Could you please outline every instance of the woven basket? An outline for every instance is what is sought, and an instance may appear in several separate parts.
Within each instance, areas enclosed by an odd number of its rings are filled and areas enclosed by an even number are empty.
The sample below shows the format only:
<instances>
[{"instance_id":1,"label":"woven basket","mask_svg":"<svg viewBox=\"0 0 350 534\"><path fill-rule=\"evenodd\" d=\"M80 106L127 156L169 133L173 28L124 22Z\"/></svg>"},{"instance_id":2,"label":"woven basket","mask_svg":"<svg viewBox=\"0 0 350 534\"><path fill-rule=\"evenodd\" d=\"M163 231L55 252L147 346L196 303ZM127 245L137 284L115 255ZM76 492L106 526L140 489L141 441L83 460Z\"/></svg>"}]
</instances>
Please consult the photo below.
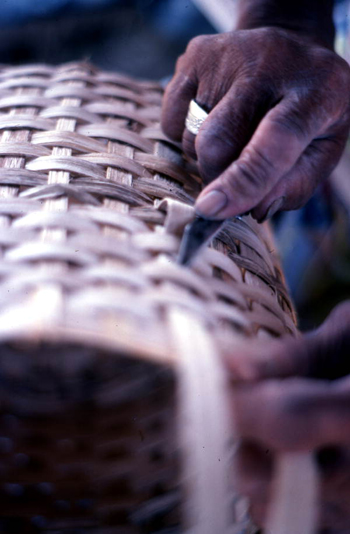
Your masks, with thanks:
<instances>
[{"instance_id":1,"label":"woven basket","mask_svg":"<svg viewBox=\"0 0 350 534\"><path fill-rule=\"evenodd\" d=\"M0 531L6 533L46 532L93 533L180 533L187 529L200 534L249 532L244 509L227 474L234 437L225 404L226 384L218 356L242 339L296 335L294 314L267 226L259 226L250 217L232 220L211 246L201 253L191 269L175 264L182 228L193 216L193 202L202 185L194 164L184 160L179 146L169 141L160 130L159 120L162 91L158 84L136 81L121 75L101 72L86 64L70 64L57 68L39 65L0 69L0 240L1 244L0 283L0 392L1 406L0 429Z\"/></svg>"}]
</instances>

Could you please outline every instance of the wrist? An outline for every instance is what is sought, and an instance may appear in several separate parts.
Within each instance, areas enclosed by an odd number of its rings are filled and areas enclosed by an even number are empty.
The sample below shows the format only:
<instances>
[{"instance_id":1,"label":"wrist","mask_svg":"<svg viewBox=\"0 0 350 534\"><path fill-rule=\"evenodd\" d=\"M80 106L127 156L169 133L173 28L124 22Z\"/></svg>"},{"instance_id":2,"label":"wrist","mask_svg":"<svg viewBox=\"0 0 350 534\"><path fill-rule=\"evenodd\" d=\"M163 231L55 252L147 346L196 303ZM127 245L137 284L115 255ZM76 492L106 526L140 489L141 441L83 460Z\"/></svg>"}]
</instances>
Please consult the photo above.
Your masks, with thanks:
<instances>
[{"instance_id":1,"label":"wrist","mask_svg":"<svg viewBox=\"0 0 350 534\"><path fill-rule=\"evenodd\" d=\"M334 43L335 31L332 14L333 10L333 0L285 0L282 2L279 0L240 0L238 18L236 29L240 30L247 29L255 29L265 27L274 27L292 31L303 38L307 37L309 40L333 50Z\"/></svg>"}]
</instances>

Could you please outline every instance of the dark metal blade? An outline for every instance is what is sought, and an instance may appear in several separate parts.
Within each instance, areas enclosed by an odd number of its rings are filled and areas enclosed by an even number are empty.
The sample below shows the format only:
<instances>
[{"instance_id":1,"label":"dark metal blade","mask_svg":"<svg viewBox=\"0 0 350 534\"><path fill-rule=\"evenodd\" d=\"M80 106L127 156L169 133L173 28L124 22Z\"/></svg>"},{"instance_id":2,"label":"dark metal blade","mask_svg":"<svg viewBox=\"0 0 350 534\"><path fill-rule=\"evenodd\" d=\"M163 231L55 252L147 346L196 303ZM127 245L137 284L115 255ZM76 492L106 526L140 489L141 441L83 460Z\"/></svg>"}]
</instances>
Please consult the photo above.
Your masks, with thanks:
<instances>
[{"instance_id":1,"label":"dark metal blade","mask_svg":"<svg viewBox=\"0 0 350 534\"><path fill-rule=\"evenodd\" d=\"M180 246L178 258L178 263L182 265L189 265L193 260L201 248L214 238L224 225L226 221L224 220L209 220L198 216L193 222L188 224L185 228Z\"/></svg>"}]
</instances>

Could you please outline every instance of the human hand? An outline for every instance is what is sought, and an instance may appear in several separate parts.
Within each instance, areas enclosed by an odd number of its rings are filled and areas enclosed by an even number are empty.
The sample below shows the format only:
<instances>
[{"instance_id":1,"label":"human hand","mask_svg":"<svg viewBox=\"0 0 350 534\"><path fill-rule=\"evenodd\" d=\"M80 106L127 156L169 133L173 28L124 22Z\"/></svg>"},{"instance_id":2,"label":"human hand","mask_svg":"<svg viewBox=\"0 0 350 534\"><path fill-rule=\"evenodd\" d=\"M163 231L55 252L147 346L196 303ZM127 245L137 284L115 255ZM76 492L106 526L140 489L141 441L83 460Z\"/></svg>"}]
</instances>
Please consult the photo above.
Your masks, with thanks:
<instances>
[{"instance_id":1,"label":"human hand","mask_svg":"<svg viewBox=\"0 0 350 534\"><path fill-rule=\"evenodd\" d=\"M319 181L328 176L339 160L347 138L350 124L350 69L346 62L330 50L299 34L275 27L266 27L197 37L190 42L184 55L179 58L174 77L166 89L162 113L162 127L170 138L183 142L183 149L189 156L197 158L201 174L206 182L211 182L200 195L196 204L197 211L206 217L225 218L250 211L258 221L271 216L278 210L296 209L303 205L312 194ZM190 101L193 97L209 114L196 137L184 128Z\"/></svg>"},{"instance_id":2,"label":"human hand","mask_svg":"<svg viewBox=\"0 0 350 534\"><path fill-rule=\"evenodd\" d=\"M320 526L331 529L327 533L344 533L350 531L350 300L335 308L320 329L304 337L286 342L277 340L270 344L247 347L247 353L236 357L227 355L226 364L236 382L232 392L232 407L237 430L243 439L237 464L241 492L249 497L251 504L251 514L259 526L265 526L272 486L274 461L276 452L316 451L321 479L320 502L319 506Z\"/></svg>"}]
</instances>

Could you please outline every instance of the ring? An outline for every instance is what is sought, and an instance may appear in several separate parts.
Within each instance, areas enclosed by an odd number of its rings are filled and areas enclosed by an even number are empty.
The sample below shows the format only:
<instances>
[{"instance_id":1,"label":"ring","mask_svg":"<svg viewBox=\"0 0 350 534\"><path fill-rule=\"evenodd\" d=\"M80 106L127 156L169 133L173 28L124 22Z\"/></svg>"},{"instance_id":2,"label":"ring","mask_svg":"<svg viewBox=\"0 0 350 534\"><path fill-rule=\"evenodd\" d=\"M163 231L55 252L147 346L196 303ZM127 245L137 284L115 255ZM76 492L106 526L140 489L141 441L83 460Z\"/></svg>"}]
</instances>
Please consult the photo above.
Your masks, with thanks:
<instances>
[{"instance_id":1,"label":"ring","mask_svg":"<svg viewBox=\"0 0 350 534\"><path fill-rule=\"evenodd\" d=\"M205 120L208 116L208 113L195 102L195 100L191 100L185 124L188 131L195 135L197 135L201 126Z\"/></svg>"}]
</instances>

